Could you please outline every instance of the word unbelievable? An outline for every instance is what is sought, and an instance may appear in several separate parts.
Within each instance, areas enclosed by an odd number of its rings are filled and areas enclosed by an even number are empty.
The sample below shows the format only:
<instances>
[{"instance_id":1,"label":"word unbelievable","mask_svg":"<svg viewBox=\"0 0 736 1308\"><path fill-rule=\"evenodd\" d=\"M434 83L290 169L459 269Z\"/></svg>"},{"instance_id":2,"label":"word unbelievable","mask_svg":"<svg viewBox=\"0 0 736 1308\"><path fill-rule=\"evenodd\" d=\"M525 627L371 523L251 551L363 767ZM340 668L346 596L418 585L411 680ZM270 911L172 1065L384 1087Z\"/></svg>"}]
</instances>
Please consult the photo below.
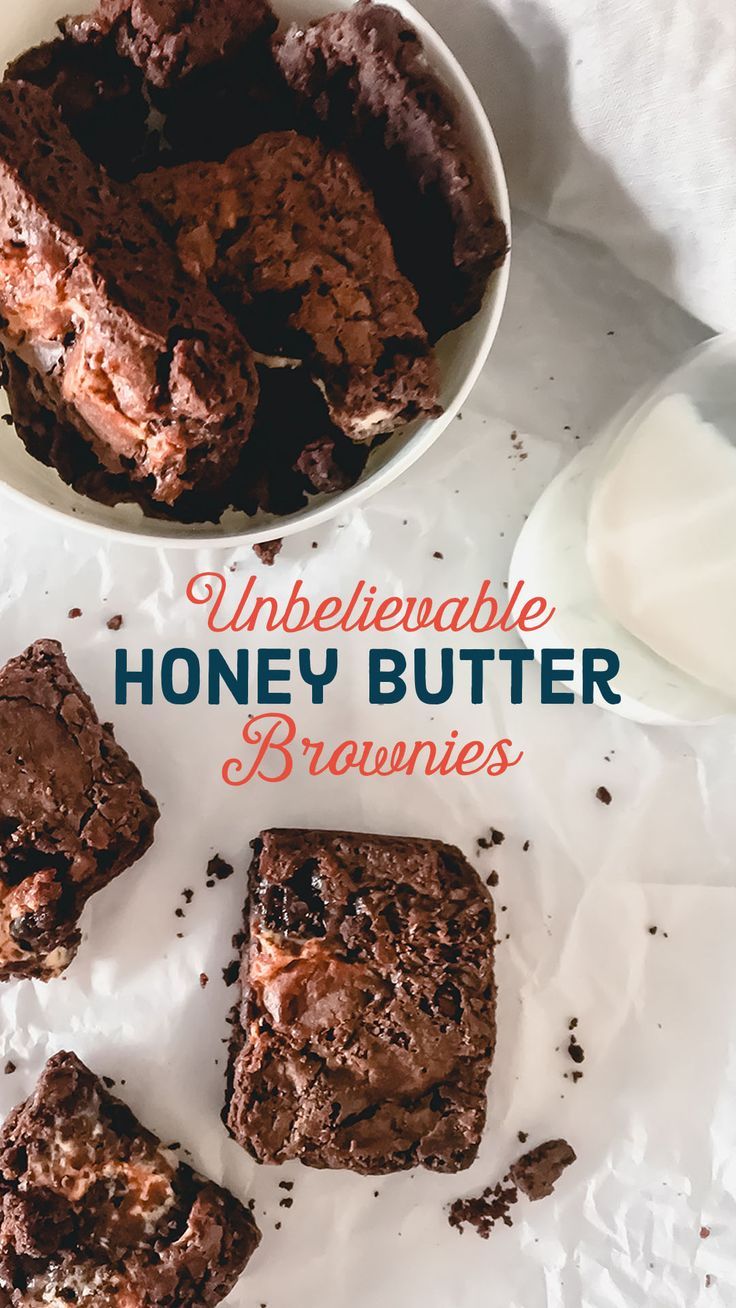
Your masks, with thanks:
<instances>
[{"instance_id":1,"label":"word unbelievable","mask_svg":"<svg viewBox=\"0 0 736 1308\"><path fill-rule=\"evenodd\" d=\"M258 578L250 575L237 593L237 585L218 572L204 572L194 576L187 585L186 596L191 603L207 608L207 625L212 633L265 631L295 634L310 630L318 633L343 632L372 632L384 634L399 630L414 634L425 631L485 634L493 630L524 633L540 630L551 620L556 610L541 596L524 597L525 582L519 581L511 594L501 599L494 595L491 581L484 580L475 596L456 596L437 600L428 596L379 596L377 586L359 580L348 600L331 595L316 602L304 594L301 580L297 580L285 600L255 594Z\"/></svg>"}]
</instances>

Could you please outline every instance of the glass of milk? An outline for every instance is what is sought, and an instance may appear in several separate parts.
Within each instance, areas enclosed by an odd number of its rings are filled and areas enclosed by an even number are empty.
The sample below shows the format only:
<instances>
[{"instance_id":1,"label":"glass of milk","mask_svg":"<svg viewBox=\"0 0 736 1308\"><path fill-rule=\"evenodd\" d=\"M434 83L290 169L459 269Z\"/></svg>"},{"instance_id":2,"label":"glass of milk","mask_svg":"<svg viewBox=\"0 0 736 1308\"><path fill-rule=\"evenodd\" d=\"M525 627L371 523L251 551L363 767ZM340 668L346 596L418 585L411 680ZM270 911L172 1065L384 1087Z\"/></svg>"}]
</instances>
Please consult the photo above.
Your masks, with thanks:
<instances>
[{"instance_id":1,"label":"glass of milk","mask_svg":"<svg viewBox=\"0 0 736 1308\"><path fill-rule=\"evenodd\" d=\"M537 637L523 637L538 656L544 645L577 650L596 646L616 651L621 661L616 686L622 700L613 710L638 721L659 725L705 722L736 713L736 334L718 336L689 354L666 378L632 400L602 435L581 450L544 491L520 533L511 563L509 585L520 582L555 606L554 618ZM577 674L572 688L581 691Z\"/></svg>"},{"instance_id":2,"label":"glass of milk","mask_svg":"<svg viewBox=\"0 0 736 1308\"><path fill-rule=\"evenodd\" d=\"M697 349L624 420L622 429L615 435L594 480L588 514L587 559L596 588L606 608L627 631L667 662L736 703L736 336L717 337Z\"/></svg>"}]
</instances>

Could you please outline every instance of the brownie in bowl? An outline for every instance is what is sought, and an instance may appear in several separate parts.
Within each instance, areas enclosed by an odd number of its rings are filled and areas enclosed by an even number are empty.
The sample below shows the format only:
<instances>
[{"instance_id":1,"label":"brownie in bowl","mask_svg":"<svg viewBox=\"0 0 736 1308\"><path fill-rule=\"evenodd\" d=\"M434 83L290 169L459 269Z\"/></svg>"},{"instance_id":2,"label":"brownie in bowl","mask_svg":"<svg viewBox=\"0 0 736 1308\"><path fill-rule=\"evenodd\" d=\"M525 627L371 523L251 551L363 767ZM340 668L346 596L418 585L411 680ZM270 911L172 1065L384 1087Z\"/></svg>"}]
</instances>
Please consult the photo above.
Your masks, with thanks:
<instances>
[{"instance_id":1,"label":"brownie in bowl","mask_svg":"<svg viewBox=\"0 0 736 1308\"><path fill-rule=\"evenodd\" d=\"M439 376L424 328L416 315L417 295L411 284L397 269L389 236L370 196L346 157L294 132L266 133L219 164L190 164L138 177L137 192L161 218L188 273L204 279L237 318L259 357L277 366L304 362L324 393L333 423L354 441L363 442L438 409Z\"/></svg>"},{"instance_id":2,"label":"brownie in bowl","mask_svg":"<svg viewBox=\"0 0 736 1308\"><path fill-rule=\"evenodd\" d=\"M393 240L399 265L419 291L420 312L433 340L465 322L479 310L492 271L505 261L509 237L497 214L450 94L428 65L419 34L398 11L387 5L360 0L345 12L334 13L305 27L296 24L277 39L277 61L304 112L315 117L327 140L348 149L368 182Z\"/></svg>"},{"instance_id":3,"label":"brownie in bowl","mask_svg":"<svg viewBox=\"0 0 736 1308\"><path fill-rule=\"evenodd\" d=\"M261 1163L279 1163L294 1159L318 1168L346 1168L369 1175L420 1166L451 1173L468 1167L476 1156L486 1116L486 1086L495 1045L494 908L487 890L458 849L432 840L301 830L269 830L258 838L249 875L249 899L240 977L242 992L230 1063L227 1118L231 1134Z\"/></svg>"},{"instance_id":4,"label":"brownie in bowl","mask_svg":"<svg viewBox=\"0 0 736 1308\"><path fill-rule=\"evenodd\" d=\"M143 785L139 771L116 741L111 726L101 724L90 700L70 670L59 643L41 639L0 669L0 977L0 981L21 976L46 980L61 973L73 958L80 943L79 918L87 899L135 862L150 846L159 812L156 802Z\"/></svg>"},{"instance_id":5,"label":"brownie in bowl","mask_svg":"<svg viewBox=\"0 0 736 1308\"><path fill-rule=\"evenodd\" d=\"M252 424L257 400L257 381L252 353L231 319L202 283L189 278L127 189L115 185L89 161L43 90L23 82L0 85L0 342L7 354L18 355L43 383L51 406L64 406L103 467L145 487L153 499L170 505L189 490L214 493L233 471Z\"/></svg>"},{"instance_id":6,"label":"brownie in bowl","mask_svg":"<svg viewBox=\"0 0 736 1308\"><path fill-rule=\"evenodd\" d=\"M174 1308L211 1308L230 1292L258 1245L261 1235L249 1211L231 1194L193 1171L166 1149L74 1054L61 1052L49 1060L31 1097L12 1112L0 1134L0 1303L9 1308L40 1308L82 1303L88 1308Z\"/></svg>"},{"instance_id":7,"label":"brownie in bowl","mask_svg":"<svg viewBox=\"0 0 736 1308\"><path fill-rule=\"evenodd\" d=\"M30 453L53 468L78 494L110 506L128 502L164 523L219 523L224 533L243 522L228 513L287 517L309 507L309 496L339 494L382 465L458 400L465 360L484 347L483 324L445 352L442 377L434 348L437 338L479 312L491 275L507 255L507 235L492 203L489 158L481 159L450 88L430 69L419 34L391 7L366 2L305 27L280 31L269 0L100 0L92 13L60 20L61 37L27 51L8 66L0 91L0 340L9 381L10 415ZM89 515L149 535L130 515ZM405 436L369 463L371 452L399 432ZM17 474L10 457L10 483L25 492L22 464ZM55 506L57 491L47 478L41 500ZM64 495L63 511L85 512Z\"/></svg>"}]
</instances>

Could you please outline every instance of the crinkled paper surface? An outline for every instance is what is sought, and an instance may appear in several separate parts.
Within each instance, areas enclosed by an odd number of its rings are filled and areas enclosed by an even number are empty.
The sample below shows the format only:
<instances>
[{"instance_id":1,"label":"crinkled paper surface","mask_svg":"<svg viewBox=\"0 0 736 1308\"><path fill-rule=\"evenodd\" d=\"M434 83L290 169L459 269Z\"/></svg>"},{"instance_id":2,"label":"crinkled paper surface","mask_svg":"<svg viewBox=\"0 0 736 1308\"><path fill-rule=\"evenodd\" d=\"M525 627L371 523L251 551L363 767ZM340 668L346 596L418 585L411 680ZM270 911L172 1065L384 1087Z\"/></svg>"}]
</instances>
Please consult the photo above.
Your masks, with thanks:
<instances>
[{"instance_id":1,"label":"crinkled paper surface","mask_svg":"<svg viewBox=\"0 0 736 1308\"><path fill-rule=\"evenodd\" d=\"M387 593L467 593L486 575L501 588L516 533L543 486L633 390L702 337L701 328L594 248L518 219L509 305L490 361L465 411L420 465L350 518L287 541L273 568L262 568L251 552L195 554L107 544L4 499L0 503L0 653L4 660L41 635L61 638L72 666L162 802L163 815L152 852L93 900L84 917L85 942L65 978L43 985L25 981L0 989L0 1065L12 1058L18 1071L0 1079L2 1113L29 1091L47 1055L70 1045L99 1072L126 1082L119 1090L166 1143L180 1141L197 1165L254 1202L265 1242L230 1301L239 1308L511 1308L716 1308L736 1302L733 1224L736 1217L736 1048L735 735L732 721L690 731L645 729L589 707L539 707L536 668L525 704L513 710L496 668L487 704L473 709L463 680L447 706L368 708L365 637L339 637L340 673L322 708L312 707L295 681L292 711L303 733L329 740L467 737L512 737L526 758L502 779L308 779L300 771L284 784L227 788L218 777L223 760L236 752L247 710L236 706L114 705L114 649L124 643L134 660L142 646L234 649L237 638L212 637L183 592L192 572L235 564L231 586L257 572L259 589L284 597L299 576L312 596L349 591L363 577ZM414 1173L376 1180L299 1168L259 1169L228 1138L221 1123L227 1011L234 997L221 978L241 916L249 840L266 824L309 824L428 835L459 843L485 875L498 871L500 1036L482 1153L471 1171L456 1178ZM551 1200L517 1205L513 1229L498 1228L487 1242L449 1228L445 1205L496 1180L520 1151L517 1131L536 1141L566 1135L580 1156ZM567 1024L574 1015L586 1057L578 1084L568 1079ZM215 850L234 862L238 875L207 889L204 868ZM477 851L491 824L506 835L503 844ZM280 1208L282 1179L294 1180L292 1208ZM119 612L125 626L116 634L105 623ZM612 793L608 807L595 798L601 784Z\"/></svg>"}]
</instances>

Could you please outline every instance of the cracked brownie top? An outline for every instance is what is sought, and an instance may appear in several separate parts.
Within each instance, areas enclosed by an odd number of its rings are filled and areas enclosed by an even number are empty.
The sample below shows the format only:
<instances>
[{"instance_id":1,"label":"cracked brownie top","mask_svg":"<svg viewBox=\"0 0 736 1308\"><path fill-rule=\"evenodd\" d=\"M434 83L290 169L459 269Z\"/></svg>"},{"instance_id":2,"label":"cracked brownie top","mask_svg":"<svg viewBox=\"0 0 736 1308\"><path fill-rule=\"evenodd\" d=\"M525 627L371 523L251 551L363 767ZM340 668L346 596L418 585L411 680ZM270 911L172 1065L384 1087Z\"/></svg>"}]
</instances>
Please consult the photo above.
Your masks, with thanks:
<instances>
[{"instance_id":1,"label":"cracked brownie top","mask_svg":"<svg viewBox=\"0 0 736 1308\"><path fill-rule=\"evenodd\" d=\"M416 315L417 293L396 266L391 241L369 193L346 158L295 132L266 133L219 164L191 164L138 177L137 190L173 232L179 256L190 275L204 277L238 319L256 352L269 362L305 361L323 389L333 422L354 440L364 441L437 408L438 373L425 331Z\"/></svg>"},{"instance_id":2,"label":"cracked brownie top","mask_svg":"<svg viewBox=\"0 0 736 1308\"><path fill-rule=\"evenodd\" d=\"M198 1175L162 1145L73 1053L58 1053L49 1060L31 1097L12 1112L0 1135L0 1303L15 1308L68 1308L69 1304L82 1303L89 1308L209 1308L227 1295L259 1243L259 1231L249 1212L229 1193Z\"/></svg>"},{"instance_id":3,"label":"cracked brownie top","mask_svg":"<svg viewBox=\"0 0 736 1308\"><path fill-rule=\"evenodd\" d=\"M229 1123L232 1133L260 1162L280 1162L294 1158L316 1167L347 1167L367 1174L420 1166L451 1172L470 1165L477 1151L486 1113L486 1083L495 1044L494 917L490 895L458 849L435 841L328 832L272 830L258 838L249 879L249 912L241 972L242 1004L231 1064Z\"/></svg>"},{"instance_id":4,"label":"cracked brownie top","mask_svg":"<svg viewBox=\"0 0 736 1308\"><path fill-rule=\"evenodd\" d=\"M507 233L494 208L489 187L451 93L430 67L418 32L393 6L361 0L346 10L331 14L307 26L296 24L276 39L276 58L287 81L330 142L349 150L376 197L379 210L393 238L399 264L420 293L420 314L434 340L471 317L479 310L492 270L505 261L508 245Z\"/></svg>"},{"instance_id":5,"label":"cracked brownie top","mask_svg":"<svg viewBox=\"0 0 736 1308\"><path fill-rule=\"evenodd\" d=\"M142 783L140 772L115 740L111 726L101 725L89 698L71 672L58 642L40 639L0 671L0 978L31 976L46 979L63 971L75 954L80 940L78 921L86 900L141 856L151 843L159 808Z\"/></svg>"}]
</instances>

